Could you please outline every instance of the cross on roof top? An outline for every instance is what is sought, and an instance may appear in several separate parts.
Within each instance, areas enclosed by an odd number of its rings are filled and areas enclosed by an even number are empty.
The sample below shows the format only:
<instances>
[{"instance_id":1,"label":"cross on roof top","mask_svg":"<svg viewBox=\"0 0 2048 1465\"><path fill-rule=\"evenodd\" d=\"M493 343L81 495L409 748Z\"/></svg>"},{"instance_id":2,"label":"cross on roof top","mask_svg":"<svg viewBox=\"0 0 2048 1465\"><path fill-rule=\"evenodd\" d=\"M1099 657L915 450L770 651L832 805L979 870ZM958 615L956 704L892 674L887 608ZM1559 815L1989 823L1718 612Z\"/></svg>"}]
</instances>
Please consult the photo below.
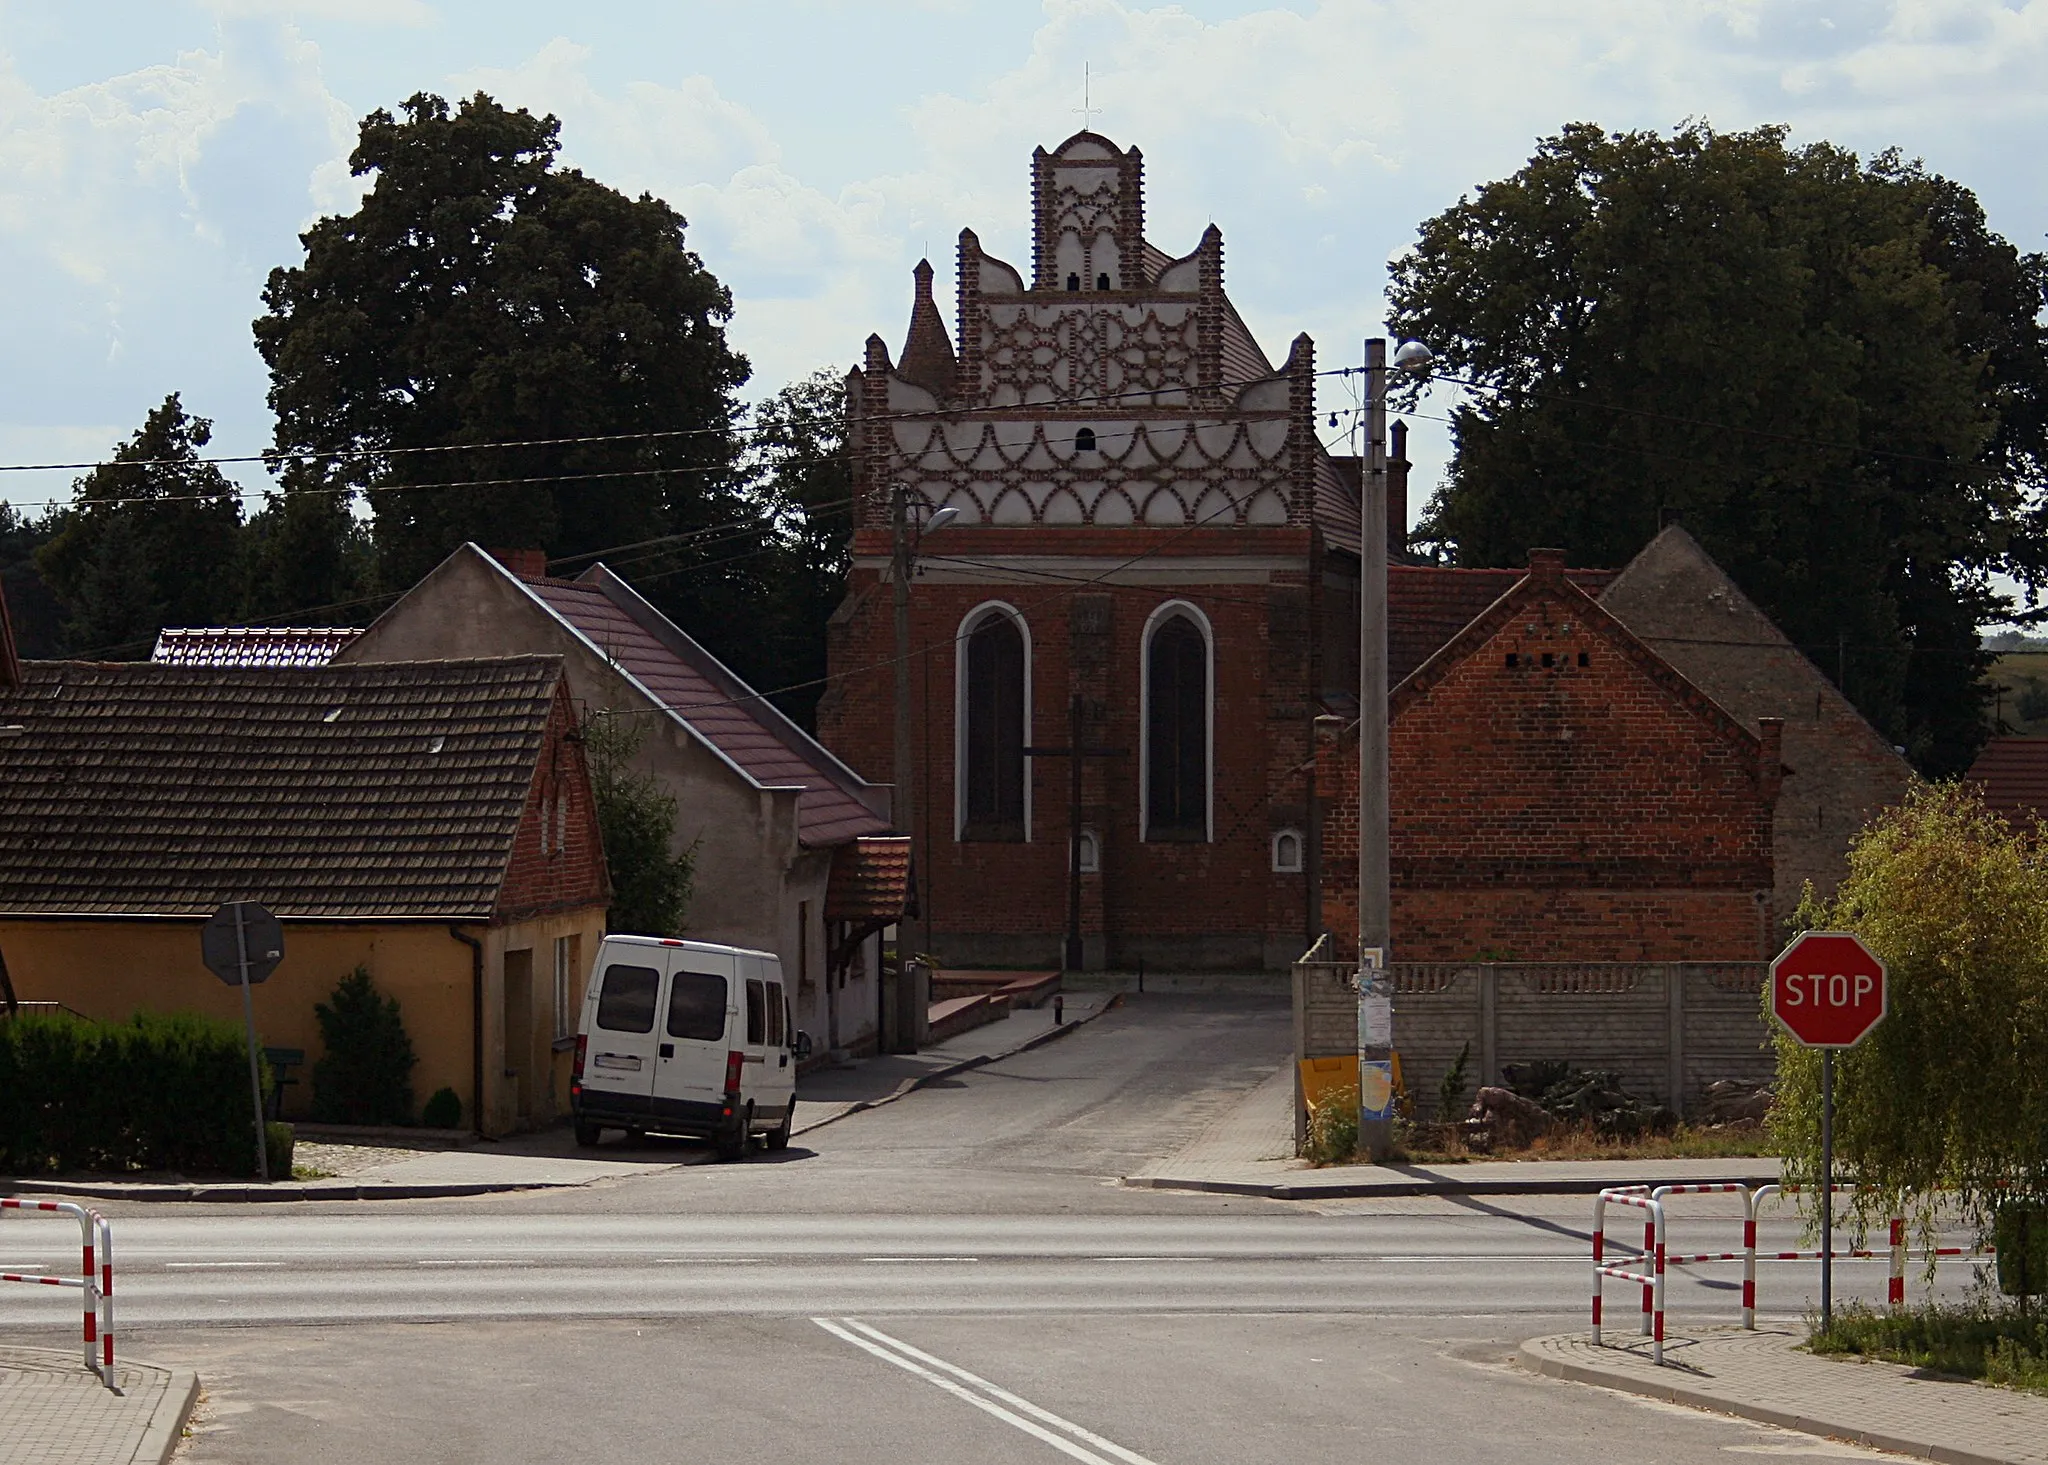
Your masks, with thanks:
<instances>
[{"instance_id":1,"label":"cross on roof top","mask_svg":"<svg viewBox=\"0 0 2048 1465\"><path fill-rule=\"evenodd\" d=\"M1084 63L1084 106L1074 110L1083 116L1083 130L1092 130L1091 121L1093 112L1101 110L1091 107L1091 70L1090 63Z\"/></svg>"}]
</instances>

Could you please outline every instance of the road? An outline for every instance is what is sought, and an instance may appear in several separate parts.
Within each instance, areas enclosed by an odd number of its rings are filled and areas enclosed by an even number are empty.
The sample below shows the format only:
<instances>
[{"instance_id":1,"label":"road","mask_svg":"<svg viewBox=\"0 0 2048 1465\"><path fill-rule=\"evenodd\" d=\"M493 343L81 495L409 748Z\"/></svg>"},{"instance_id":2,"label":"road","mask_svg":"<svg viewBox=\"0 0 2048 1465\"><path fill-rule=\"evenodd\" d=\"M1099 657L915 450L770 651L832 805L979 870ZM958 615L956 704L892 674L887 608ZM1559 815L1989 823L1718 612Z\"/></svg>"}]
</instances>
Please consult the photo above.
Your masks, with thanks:
<instances>
[{"instance_id":1,"label":"road","mask_svg":"<svg viewBox=\"0 0 2048 1465\"><path fill-rule=\"evenodd\" d=\"M210 1392L191 1462L560 1460L629 1451L648 1459L1045 1462L1065 1458L1128 1464L1354 1458L1362 1451L1426 1445L1431 1461L1578 1460L1598 1451L1691 1462L1737 1453L1850 1453L1817 1442L1522 1375L1506 1362L1521 1337L1583 1324L1589 1203L1579 1199L1349 1201L1319 1206L1122 1189L1114 1177L1191 1140L1269 1072L1287 1041L1285 1009L1236 999L1136 1003L1058 1042L820 1130L785 1158L661 1173L579 1192L341 1206L118 1207L121 1345L137 1356L198 1366ZM1737 1301L1726 1274L1672 1285L1676 1316L1732 1321ZM59 1341L47 1298L0 1295L0 1326L17 1341ZM35 1262L68 1239L52 1222L0 1226L0 1268ZM1797 1315L1805 1295L1782 1289L1765 1310Z\"/></svg>"}]
</instances>

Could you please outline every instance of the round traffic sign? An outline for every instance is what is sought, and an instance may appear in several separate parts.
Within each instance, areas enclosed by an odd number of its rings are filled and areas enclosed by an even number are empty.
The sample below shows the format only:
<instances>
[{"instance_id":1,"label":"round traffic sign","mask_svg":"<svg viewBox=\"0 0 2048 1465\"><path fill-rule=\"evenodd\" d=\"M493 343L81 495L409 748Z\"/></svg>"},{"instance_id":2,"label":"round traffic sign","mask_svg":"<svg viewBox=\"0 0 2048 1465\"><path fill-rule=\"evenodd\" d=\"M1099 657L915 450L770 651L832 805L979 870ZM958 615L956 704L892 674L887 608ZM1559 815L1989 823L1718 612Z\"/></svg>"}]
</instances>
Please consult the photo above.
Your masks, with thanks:
<instances>
[{"instance_id":1,"label":"round traffic sign","mask_svg":"<svg viewBox=\"0 0 2048 1465\"><path fill-rule=\"evenodd\" d=\"M1807 932L1795 938L1771 964L1773 1014L1799 1042L1809 1047L1846 1048L1854 1046L1885 1017L1888 1009L1888 985L1885 965L1851 932Z\"/></svg>"}]
</instances>

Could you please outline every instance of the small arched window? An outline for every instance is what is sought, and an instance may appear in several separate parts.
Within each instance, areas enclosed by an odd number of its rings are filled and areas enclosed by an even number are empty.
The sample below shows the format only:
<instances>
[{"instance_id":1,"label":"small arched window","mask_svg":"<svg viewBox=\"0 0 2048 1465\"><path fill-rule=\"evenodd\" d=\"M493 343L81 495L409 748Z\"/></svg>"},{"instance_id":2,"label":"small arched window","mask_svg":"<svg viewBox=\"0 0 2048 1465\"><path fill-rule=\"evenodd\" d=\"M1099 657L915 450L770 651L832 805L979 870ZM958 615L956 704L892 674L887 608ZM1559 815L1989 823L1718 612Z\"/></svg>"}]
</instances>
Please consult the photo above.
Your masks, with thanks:
<instances>
[{"instance_id":1,"label":"small arched window","mask_svg":"<svg viewBox=\"0 0 2048 1465\"><path fill-rule=\"evenodd\" d=\"M1209 727L1208 647L1205 636L1188 611L1174 610L1153 628L1146 650L1146 785L1146 839L1202 842L1208 840Z\"/></svg>"},{"instance_id":2,"label":"small arched window","mask_svg":"<svg viewBox=\"0 0 2048 1465\"><path fill-rule=\"evenodd\" d=\"M1090 427L1081 427L1075 432L1074 445L1077 452L1093 452L1097 450L1097 441L1095 431Z\"/></svg>"},{"instance_id":3,"label":"small arched window","mask_svg":"<svg viewBox=\"0 0 2048 1465\"><path fill-rule=\"evenodd\" d=\"M1081 288L1079 273L1069 273L1066 279L1065 289L1071 293L1078 293Z\"/></svg>"},{"instance_id":4,"label":"small arched window","mask_svg":"<svg viewBox=\"0 0 2048 1465\"><path fill-rule=\"evenodd\" d=\"M1275 873L1301 873L1304 868L1302 837L1298 831L1291 829L1284 829L1274 834L1272 841L1272 868Z\"/></svg>"},{"instance_id":5,"label":"small arched window","mask_svg":"<svg viewBox=\"0 0 2048 1465\"><path fill-rule=\"evenodd\" d=\"M1113 288L1109 274L1103 273L1098 275L1096 288L1101 291L1109 291Z\"/></svg>"},{"instance_id":6,"label":"small arched window","mask_svg":"<svg viewBox=\"0 0 2048 1465\"><path fill-rule=\"evenodd\" d=\"M967 634L964 659L965 684L962 773L964 784L962 839L1021 842L1025 837L1025 645L1017 620L1005 611L992 609L982 615Z\"/></svg>"},{"instance_id":7,"label":"small arched window","mask_svg":"<svg viewBox=\"0 0 2048 1465\"><path fill-rule=\"evenodd\" d=\"M1079 871L1083 874L1094 874L1100 872L1100 843L1095 830L1083 827L1079 835Z\"/></svg>"}]
</instances>

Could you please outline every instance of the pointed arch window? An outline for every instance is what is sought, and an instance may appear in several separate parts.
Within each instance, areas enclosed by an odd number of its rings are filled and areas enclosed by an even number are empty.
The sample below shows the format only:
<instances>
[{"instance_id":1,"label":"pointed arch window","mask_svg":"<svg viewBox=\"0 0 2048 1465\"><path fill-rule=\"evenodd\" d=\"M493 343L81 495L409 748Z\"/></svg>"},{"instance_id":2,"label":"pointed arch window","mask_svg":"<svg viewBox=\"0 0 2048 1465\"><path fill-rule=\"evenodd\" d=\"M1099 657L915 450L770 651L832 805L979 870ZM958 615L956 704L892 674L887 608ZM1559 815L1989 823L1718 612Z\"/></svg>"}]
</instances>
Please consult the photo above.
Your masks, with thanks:
<instances>
[{"instance_id":1,"label":"pointed arch window","mask_svg":"<svg viewBox=\"0 0 2048 1465\"><path fill-rule=\"evenodd\" d=\"M1145 839L1157 841L1206 841L1209 837L1211 726L1210 646L1206 625L1191 606L1169 606L1155 613L1145 644L1145 718L1144 743Z\"/></svg>"},{"instance_id":2,"label":"pointed arch window","mask_svg":"<svg viewBox=\"0 0 2048 1465\"><path fill-rule=\"evenodd\" d=\"M1027 837L1027 795L1024 750L1028 715L1028 644L1022 622L1009 607L990 607L971 614L962 638L960 660L959 770L959 837L965 841L1024 841Z\"/></svg>"}]
</instances>

